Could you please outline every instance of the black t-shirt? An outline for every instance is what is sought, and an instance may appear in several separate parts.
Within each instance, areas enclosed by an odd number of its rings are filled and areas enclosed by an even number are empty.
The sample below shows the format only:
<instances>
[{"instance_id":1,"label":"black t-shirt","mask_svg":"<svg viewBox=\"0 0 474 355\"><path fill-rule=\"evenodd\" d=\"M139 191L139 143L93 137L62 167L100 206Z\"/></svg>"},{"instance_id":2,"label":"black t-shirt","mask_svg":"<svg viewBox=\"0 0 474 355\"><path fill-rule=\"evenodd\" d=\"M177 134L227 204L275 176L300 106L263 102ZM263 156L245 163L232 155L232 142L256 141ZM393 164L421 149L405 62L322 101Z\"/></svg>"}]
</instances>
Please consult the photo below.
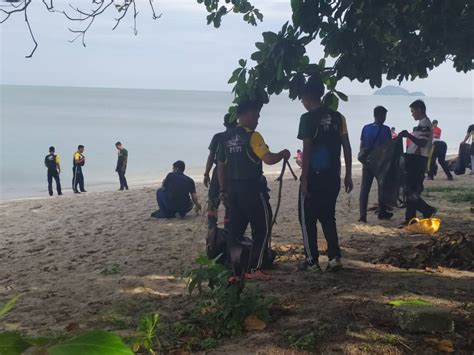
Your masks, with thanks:
<instances>
[{"instance_id":1,"label":"black t-shirt","mask_svg":"<svg viewBox=\"0 0 474 355\"><path fill-rule=\"evenodd\" d=\"M338 112L322 107L313 112L307 112L301 116L298 137L300 140L311 139L312 143L312 148L310 154L310 168L308 172L308 181L310 189L324 189L332 187L337 187L339 184L341 164L340 160L341 152L342 137L347 134L347 127L345 118Z\"/></svg>"},{"instance_id":2,"label":"black t-shirt","mask_svg":"<svg viewBox=\"0 0 474 355\"><path fill-rule=\"evenodd\" d=\"M177 211L185 209L189 206L190 202L190 194L196 193L195 182L190 178L182 173L172 172L166 176L163 185L167 194L169 203L171 208Z\"/></svg>"},{"instance_id":3,"label":"black t-shirt","mask_svg":"<svg viewBox=\"0 0 474 355\"><path fill-rule=\"evenodd\" d=\"M222 139L222 138L225 134L225 132L221 132L214 135L211 141L208 149L213 156L214 158L214 163L218 164L217 163L217 157L220 143Z\"/></svg>"}]
</instances>

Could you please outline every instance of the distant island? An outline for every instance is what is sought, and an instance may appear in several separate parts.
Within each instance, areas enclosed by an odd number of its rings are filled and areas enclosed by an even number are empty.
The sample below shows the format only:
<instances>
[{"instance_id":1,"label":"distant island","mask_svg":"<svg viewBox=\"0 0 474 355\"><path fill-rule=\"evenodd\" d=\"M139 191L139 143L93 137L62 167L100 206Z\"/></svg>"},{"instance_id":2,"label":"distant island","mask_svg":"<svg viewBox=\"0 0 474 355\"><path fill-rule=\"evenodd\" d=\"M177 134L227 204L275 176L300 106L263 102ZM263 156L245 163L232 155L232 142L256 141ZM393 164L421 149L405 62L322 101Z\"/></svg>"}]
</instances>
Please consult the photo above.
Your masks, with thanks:
<instances>
[{"instance_id":1,"label":"distant island","mask_svg":"<svg viewBox=\"0 0 474 355\"><path fill-rule=\"evenodd\" d=\"M387 95L408 96L424 96L426 95L422 92L417 91L413 92L409 92L409 91L401 87L397 86L389 85L375 91L373 95Z\"/></svg>"}]
</instances>

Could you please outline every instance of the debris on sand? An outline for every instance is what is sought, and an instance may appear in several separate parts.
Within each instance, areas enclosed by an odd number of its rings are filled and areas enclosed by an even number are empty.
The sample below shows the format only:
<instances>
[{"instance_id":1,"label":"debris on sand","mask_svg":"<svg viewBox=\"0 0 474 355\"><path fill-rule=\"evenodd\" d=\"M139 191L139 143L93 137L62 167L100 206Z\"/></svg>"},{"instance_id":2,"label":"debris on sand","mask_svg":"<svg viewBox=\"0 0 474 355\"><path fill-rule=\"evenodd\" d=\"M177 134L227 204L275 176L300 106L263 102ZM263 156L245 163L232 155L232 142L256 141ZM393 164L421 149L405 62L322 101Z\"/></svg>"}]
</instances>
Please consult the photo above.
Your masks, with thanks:
<instances>
[{"instance_id":1,"label":"debris on sand","mask_svg":"<svg viewBox=\"0 0 474 355\"><path fill-rule=\"evenodd\" d=\"M383 256L375 261L375 263L383 263L402 268L414 268L418 269L444 267L470 271L474 270L474 236L460 232L456 232L437 238L432 238L427 242L419 244L415 246L411 245L397 248L392 248L386 252Z\"/></svg>"}]
</instances>

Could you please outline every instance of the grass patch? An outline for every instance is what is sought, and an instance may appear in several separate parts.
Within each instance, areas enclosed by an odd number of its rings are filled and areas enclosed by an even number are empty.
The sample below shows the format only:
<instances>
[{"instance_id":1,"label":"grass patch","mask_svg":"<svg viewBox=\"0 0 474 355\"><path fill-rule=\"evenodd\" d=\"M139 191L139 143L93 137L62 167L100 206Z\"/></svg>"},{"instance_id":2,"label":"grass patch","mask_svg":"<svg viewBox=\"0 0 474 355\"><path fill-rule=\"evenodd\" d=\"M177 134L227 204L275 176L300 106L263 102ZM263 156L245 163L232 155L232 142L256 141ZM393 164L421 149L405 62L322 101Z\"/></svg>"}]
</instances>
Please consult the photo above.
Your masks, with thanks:
<instances>
[{"instance_id":1,"label":"grass patch","mask_svg":"<svg viewBox=\"0 0 474 355\"><path fill-rule=\"evenodd\" d=\"M319 335L314 332L302 335L299 335L288 333L285 334L285 343L291 348L299 351L314 352L319 339Z\"/></svg>"},{"instance_id":2,"label":"grass patch","mask_svg":"<svg viewBox=\"0 0 474 355\"><path fill-rule=\"evenodd\" d=\"M474 188L468 187L430 187L425 189L426 193L428 194L432 193L436 194L440 194L449 201L454 203L467 202L474 203Z\"/></svg>"},{"instance_id":3,"label":"grass patch","mask_svg":"<svg viewBox=\"0 0 474 355\"><path fill-rule=\"evenodd\" d=\"M390 305L397 307L404 306L404 305L415 306L427 306L431 305L431 303L427 301L420 299L413 299L409 300L393 300L389 302L389 306Z\"/></svg>"}]
</instances>

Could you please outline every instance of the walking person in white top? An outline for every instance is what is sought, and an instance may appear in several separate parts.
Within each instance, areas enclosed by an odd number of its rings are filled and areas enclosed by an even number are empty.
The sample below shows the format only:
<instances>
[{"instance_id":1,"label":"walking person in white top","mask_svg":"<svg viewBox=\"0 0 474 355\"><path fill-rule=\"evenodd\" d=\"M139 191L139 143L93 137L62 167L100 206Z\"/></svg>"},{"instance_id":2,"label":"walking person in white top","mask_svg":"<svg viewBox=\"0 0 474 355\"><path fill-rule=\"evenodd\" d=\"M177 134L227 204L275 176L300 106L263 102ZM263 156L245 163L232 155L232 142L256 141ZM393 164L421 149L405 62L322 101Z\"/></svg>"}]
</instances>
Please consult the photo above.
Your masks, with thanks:
<instances>
[{"instance_id":1,"label":"walking person in white top","mask_svg":"<svg viewBox=\"0 0 474 355\"><path fill-rule=\"evenodd\" d=\"M432 149L433 132L432 123L426 115L426 108L425 103L421 100L416 100L410 106L413 118L418 122L418 126L414 130L412 134L405 130L399 133L403 137L407 137L413 143L408 146L405 156L406 182L406 188L407 196L405 222L402 224L407 224L412 218L416 217L416 212L420 211L424 218L430 218L435 214L436 209L428 204L421 198L421 194L424 188L423 185L428 158Z\"/></svg>"}]
</instances>

